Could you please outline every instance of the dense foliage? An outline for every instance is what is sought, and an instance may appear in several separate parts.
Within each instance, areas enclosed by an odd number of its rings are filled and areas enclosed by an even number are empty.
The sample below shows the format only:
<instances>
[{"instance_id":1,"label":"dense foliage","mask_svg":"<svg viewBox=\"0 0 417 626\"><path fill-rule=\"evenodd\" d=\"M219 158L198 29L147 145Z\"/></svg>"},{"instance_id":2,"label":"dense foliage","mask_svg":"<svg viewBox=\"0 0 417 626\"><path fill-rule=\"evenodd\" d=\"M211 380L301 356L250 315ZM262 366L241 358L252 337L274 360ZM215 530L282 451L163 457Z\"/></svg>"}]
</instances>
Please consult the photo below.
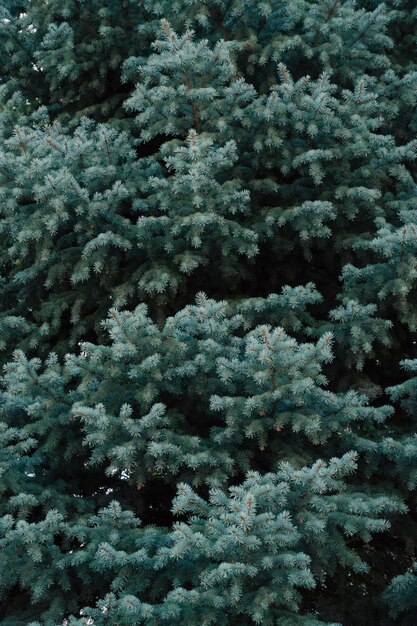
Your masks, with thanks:
<instances>
[{"instance_id":1,"label":"dense foliage","mask_svg":"<svg viewBox=\"0 0 417 626\"><path fill-rule=\"evenodd\" d=\"M417 10L412 0L205 0L4 0L0 8L0 263L0 623L5 626L266 625L294 626L415 624L417 619L417 108Z\"/></svg>"}]
</instances>

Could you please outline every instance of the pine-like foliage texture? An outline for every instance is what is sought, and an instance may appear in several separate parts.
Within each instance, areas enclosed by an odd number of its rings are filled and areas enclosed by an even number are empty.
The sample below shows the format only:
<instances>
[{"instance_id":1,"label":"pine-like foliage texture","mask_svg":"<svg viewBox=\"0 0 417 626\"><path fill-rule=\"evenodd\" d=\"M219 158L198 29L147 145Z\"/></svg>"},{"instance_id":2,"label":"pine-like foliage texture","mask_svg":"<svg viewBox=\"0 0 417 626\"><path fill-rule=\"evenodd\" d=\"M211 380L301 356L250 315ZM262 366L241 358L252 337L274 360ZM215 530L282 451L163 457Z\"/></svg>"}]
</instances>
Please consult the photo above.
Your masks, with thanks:
<instances>
[{"instance_id":1,"label":"pine-like foliage texture","mask_svg":"<svg viewBox=\"0 0 417 626\"><path fill-rule=\"evenodd\" d=\"M415 626L417 619L417 13L415 0L5 0L0 5L0 620L2 626Z\"/></svg>"}]
</instances>

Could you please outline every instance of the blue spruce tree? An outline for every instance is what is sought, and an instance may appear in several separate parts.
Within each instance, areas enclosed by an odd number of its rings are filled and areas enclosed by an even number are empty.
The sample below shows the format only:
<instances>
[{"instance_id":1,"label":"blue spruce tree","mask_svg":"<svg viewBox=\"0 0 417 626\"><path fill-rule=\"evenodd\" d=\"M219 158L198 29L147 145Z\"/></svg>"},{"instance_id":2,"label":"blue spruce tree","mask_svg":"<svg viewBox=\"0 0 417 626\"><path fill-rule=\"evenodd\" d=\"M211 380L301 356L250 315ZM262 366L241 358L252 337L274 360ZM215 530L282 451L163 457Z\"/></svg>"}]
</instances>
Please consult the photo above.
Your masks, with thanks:
<instances>
[{"instance_id":1,"label":"blue spruce tree","mask_svg":"<svg viewBox=\"0 0 417 626\"><path fill-rule=\"evenodd\" d=\"M6 626L226 626L411 625L417 620L417 376L417 227L416 8L411 0L274 0L258 3L242 0L119 0L4 0L0 9L0 623Z\"/></svg>"}]
</instances>

